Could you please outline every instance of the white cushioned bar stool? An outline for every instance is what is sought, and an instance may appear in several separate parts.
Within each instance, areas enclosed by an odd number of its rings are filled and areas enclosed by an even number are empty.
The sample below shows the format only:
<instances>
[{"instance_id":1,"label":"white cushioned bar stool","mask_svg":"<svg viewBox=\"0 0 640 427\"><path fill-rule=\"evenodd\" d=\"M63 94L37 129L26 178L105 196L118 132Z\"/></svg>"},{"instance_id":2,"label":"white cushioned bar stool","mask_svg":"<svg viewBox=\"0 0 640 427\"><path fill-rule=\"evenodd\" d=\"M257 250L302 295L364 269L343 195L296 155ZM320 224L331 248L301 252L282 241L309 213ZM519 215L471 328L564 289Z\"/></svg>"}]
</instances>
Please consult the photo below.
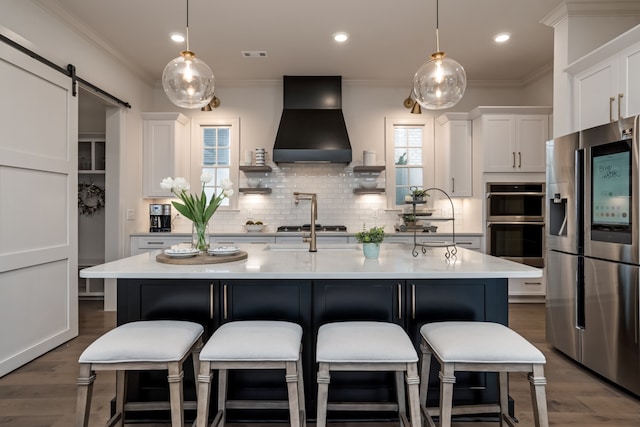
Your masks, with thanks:
<instances>
[{"instance_id":1,"label":"white cushioned bar stool","mask_svg":"<svg viewBox=\"0 0 640 427\"><path fill-rule=\"evenodd\" d=\"M303 375L301 354L303 329L295 323L282 321L234 321L224 324L218 328L204 346L200 355L200 372L198 376L198 400L197 427L207 426L212 375L213 371L218 371L218 410L210 426L224 426L227 409L289 409L290 425L296 427L304 426L306 422ZM227 372L231 369L279 369L284 370L283 380L287 382L288 401L260 400L227 400Z\"/></svg>"},{"instance_id":2,"label":"white cushioned bar stool","mask_svg":"<svg viewBox=\"0 0 640 427\"><path fill-rule=\"evenodd\" d=\"M535 423L536 427L548 427L548 419L545 389L544 365L546 361L544 356L538 349L517 333L504 325L488 322L468 322L438 322L426 324L419 329L423 339L421 344L422 360L421 375L423 380L420 392L421 408L430 426L436 426L431 416L439 414L440 427L450 427L452 414L499 413L501 426L514 426L516 422L508 413L508 372L527 372L530 384ZM499 400L498 404L474 405L452 408L453 390L456 371L477 372L499 372ZM427 408L426 404L431 355L435 357L440 364L440 408Z\"/></svg>"},{"instance_id":3,"label":"white cushioned bar stool","mask_svg":"<svg viewBox=\"0 0 640 427\"><path fill-rule=\"evenodd\" d=\"M80 370L78 384L76 427L88 427L92 390L96 371L116 371L116 412L107 423L107 426L124 426L124 411L147 410L170 410L172 427L184 427L183 376L183 364L189 356L193 356L194 369L197 373L198 361L197 354L202 347L203 328L200 324L184 321L155 320L131 322L117 327L101 336L86 348L79 358ZM167 376L170 398L170 402L137 402L127 403L125 394L126 372L133 370L168 370Z\"/></svg>"},{"instance_id":4,"label":"white cushioned bar stool","mask_svg":"<svg viewBox=\"0 0 640 427\"><path fill-rule=\"evenodd\" d=\"M420 416L419 397L418 355L406 332L398 325L391 323L367 321L349 321L324 324L319 329L317 339L316 359L319 364L317 379L318 384L317 427L326 427L327 410L344 411L398 411L401 426L422 427ZM328 391L331 371L378 371L395 372L397 395L397 403L376 403L342 402L328 403ZM407 420L404 382L408 389L411 423Z\"/></svg>"}]
</instances>

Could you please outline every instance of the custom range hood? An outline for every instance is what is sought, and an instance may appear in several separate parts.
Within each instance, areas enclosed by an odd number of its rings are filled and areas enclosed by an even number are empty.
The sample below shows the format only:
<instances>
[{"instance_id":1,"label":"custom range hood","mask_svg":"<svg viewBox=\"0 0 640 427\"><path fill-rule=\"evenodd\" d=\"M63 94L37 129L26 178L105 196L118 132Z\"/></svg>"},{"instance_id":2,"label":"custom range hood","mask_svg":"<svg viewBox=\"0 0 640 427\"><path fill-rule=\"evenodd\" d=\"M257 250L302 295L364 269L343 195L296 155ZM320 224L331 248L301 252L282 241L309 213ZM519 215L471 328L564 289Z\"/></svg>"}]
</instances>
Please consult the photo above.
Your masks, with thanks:
<instances>
[{"instance_id":1,"label":"custom range hood","mask_svg":"<svg viewBox=\"0 0 640 427\"><path fill-rule=\"evenodd\" d=\"M277 163L299 163L303 162L318 163L350 163L352 159L352 151L341 107L341 76L284 76L283 80L284 94L284 107L273 150L273 161Z\"/></svg>"}]
</instances>

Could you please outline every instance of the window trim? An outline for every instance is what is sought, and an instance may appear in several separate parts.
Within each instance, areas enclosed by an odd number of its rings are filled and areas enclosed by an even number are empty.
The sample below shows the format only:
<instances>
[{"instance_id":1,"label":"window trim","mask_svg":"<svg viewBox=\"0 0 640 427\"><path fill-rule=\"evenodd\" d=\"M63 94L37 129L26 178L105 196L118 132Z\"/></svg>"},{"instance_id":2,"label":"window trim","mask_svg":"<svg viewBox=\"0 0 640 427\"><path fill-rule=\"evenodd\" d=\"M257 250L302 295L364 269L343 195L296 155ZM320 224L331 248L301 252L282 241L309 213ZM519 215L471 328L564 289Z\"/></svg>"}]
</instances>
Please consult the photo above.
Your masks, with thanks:
<instances>
[{"instance_id":1,"label":"window trim","mask_svg":"<svg viewBox=\"0 0 640 427\"><path fill-rule=\"evenodd\" d=\"M211 126L227 126L231 128L230 135L230 159L229 176L233 184L234 196L229 198L229 206L221 206L219 210L238 210L238 184L240 153L239 118L209 118L204 117L192 119L191 124L190 168L189 173L192 190L201 190L200 185L200 180L202 164L202 135L201 128Z\"/></svg>"},{"instance_id":2,"label":"window trim","mask_svg":"<svg viewBox=\"0 0 640 427\"><path fill-rule=\"evenodd\" d=\"M394 158L394 130L396 126L414 126L423 127L423 158L422 162L423 170L423 188L430 188L435 186L435 129L433 117L421 115L415 118L403 118L385 117L385 130L386 184L387 209L392 210L396 210L401 209L401 206L395 204L395 178L396 174Z\"/></svg>"}]
</instances>

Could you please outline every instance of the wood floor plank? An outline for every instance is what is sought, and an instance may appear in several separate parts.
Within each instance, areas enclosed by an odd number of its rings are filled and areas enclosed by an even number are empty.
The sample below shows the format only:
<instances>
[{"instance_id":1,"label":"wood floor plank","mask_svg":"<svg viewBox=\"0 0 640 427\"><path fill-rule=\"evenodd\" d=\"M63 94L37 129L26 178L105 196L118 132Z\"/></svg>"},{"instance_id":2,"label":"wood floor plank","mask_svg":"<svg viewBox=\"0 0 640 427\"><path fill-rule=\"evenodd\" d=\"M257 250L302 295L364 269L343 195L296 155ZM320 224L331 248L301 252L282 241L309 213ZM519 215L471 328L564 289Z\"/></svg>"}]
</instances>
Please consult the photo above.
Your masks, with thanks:
<instances>
[{"instance_id":1,"label":"wood floor plank","mask_svg":"<svg viewBox=\"0 0 640 427\"><path fill-rule=\"evenodd\" d=\"M76 393L77 361L80 354L94 339L115 326L115 313L102 311L100 301L81 301L80 306L80 336L57 348L0 379L0 427L68 427L73 425ZM538 347L546 356L547 397L550 427L640 427L640 399L618 388L578 365L551 347L545 340L544 304L512 304L509 309L510 326ZM109 403L115 388L115 375L111 372L99 372L95 385L90 426L102 426L109 417ZM510 379L510 393L516 403L515 409L519 427L534 427L529 387L525 374L511 374ZM396 427L396 423L340 423L332 423L330 427ZM453 427L495 427L497 423L467 423L457 422ZM227 427L262 427L256 424L231 424ZM268 427L284 427L286 424L268 424ZM137 424L136 427L159 427L159 425L145 425Z\"/></svg>"}]
</instances>

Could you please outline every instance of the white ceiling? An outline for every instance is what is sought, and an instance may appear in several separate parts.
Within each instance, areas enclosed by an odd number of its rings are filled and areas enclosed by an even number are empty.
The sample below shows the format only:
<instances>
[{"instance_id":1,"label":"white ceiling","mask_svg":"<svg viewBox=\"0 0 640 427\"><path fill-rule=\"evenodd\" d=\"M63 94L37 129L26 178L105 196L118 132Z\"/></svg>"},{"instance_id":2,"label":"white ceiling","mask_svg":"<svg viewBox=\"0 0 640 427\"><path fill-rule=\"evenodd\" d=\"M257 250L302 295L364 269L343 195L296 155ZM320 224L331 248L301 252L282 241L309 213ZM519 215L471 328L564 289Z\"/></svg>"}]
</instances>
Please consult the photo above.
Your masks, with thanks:
<instances>
[{"instance_id":1,"label":"white ceiling","mask_svg":"<svg viewBox=\"0 0 640 427\"><path fill-rule=\"evenodd\" d=\"M366 80L410 83L416 70L435 50L436 0L189 0L189 20L190 48L212 68L218 82L245 80L280 80L283 75L340 75L347 80ZM553 58L553 30L539 22L563 0L439 0L440 48L463 65L470 81L520 84L551 65ZM54 11L125 61L150 82L159 82L165 65L185 48L184 44L177 44L168 39L171 32L186 32L186 0L41 0L42 6ZM493 44L492 37L497 32L511 32L512 40L504 45ZM341 46L332 40L332 33L345 30L352 37ZM241 51L267 51L267 58L244 58Z\"/></svg>"}]
</instances>

